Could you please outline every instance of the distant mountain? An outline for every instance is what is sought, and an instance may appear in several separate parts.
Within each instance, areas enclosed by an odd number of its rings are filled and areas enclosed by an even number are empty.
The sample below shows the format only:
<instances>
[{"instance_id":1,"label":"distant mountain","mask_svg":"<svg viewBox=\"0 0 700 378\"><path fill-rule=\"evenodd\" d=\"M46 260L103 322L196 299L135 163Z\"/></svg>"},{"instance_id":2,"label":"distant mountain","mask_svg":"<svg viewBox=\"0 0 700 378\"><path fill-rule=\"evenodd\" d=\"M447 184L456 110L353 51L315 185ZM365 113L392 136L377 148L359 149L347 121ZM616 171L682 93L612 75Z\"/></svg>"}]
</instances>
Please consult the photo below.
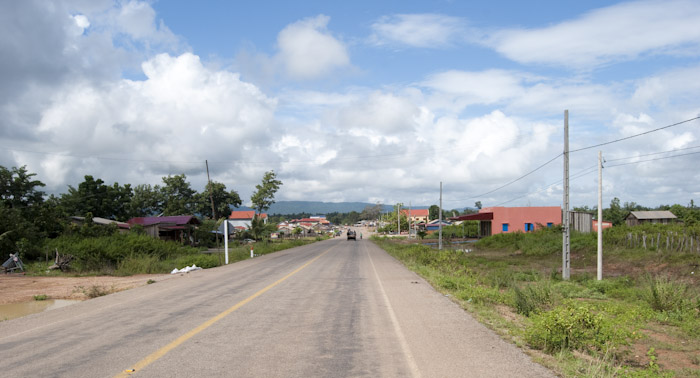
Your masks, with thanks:
<instances>
[{"instance_id":1,"label":"distant mountain","mask_svg":"<svg viewBox=\"0 0 700 378\"><path fill-rule=\"evenodd\" d=\"M341 213L348 213L352 211L361 212L368 206L374 206L376 204L359 202L330 202L308 201L278 201L271 206L267 213L272 214L281 214L279 215L305 213L316 214L327 214L336 212ZM388 205L384 205L384 211L390 210L394 207Z\"/></svg>"},{"instance_id":2,"label":"distant mountain","mask_svg":"<svg viewBox=\"0 0 700 378\"><path fill-rule=\"evenodd\" d=\"M377 204L360 202L331 202L309 201L278 201L271 206L267 213L273 215L281 215L307 213L314 215L319 215L332 213L336 212L341 213L348 213L352 211L361 212L368 206L374 206ZM383 212L393 211L393 205L386 205L383 206ZM413 206L412 209L428 209L430 206ZM243 206L234 210L253 210L253 209Z\"/></svg>"}]
</instances>

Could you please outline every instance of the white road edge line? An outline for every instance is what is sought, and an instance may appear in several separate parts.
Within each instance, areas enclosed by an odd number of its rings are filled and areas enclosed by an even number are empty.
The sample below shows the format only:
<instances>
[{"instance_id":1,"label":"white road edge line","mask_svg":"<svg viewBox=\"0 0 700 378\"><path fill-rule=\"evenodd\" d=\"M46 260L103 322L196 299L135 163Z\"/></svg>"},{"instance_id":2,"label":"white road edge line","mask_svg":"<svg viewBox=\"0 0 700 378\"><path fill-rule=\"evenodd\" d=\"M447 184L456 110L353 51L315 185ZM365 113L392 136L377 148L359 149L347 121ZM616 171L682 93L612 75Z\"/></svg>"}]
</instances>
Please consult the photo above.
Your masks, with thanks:
<instances>
[{"instance_id":1,"label":"white road edge line","mask_svg":"<svg viewBox=\"0 0 700 378\"><path fill-rule=\"evenodd\" d=\"M363 247L368 257L371 264L383 298L386 304L391 321L395 332L410 369L412 377L417 378L421 377L420 371L415 361L415 359L406 340L404 333L403 333L397 318L392 306L386 293L368 249L363 242Z\"/></svg>"}]
</instances>

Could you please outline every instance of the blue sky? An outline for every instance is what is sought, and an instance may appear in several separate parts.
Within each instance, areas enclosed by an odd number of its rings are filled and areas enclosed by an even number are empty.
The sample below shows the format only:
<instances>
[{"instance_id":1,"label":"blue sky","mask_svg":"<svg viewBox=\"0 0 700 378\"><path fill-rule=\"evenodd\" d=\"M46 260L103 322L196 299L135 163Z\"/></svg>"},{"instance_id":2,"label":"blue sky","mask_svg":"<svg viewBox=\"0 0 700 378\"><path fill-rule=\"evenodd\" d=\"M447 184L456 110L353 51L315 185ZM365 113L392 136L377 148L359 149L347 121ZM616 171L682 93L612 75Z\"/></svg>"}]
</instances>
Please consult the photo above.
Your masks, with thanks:
<instances>
[{"instance_id":1,"label":"blue sky","mask_svg":"<svg viewBox=\"0 0 700 378\"><path fill-rule=\"evenodd\" d=\"M87 174L112 182L156 185L164 175L185 173L195 189L202 190L206 179L203 162L208 159L213 178L248 198L265 171L275 170L284 183L278 200L357 201L429 205L437 203L439 183L444 182L446 208L472 206L476 200L487 206L558 205L562 197L563 112L570 110L570 142L573 150L635 135L700 116L700 5L697 1L561 2L492 1L488 2L430 1L284 2L64 0L47 3L39 0L0 3L0 49L7 58L0 66L0 166L27 166L55 194L77 185ZM596 160L598 149L605 155L604 204L614 197L648 206L688 202L699 197L700 120L572 154L572 205L596 205Z\"/></svg>"}]
</instances>

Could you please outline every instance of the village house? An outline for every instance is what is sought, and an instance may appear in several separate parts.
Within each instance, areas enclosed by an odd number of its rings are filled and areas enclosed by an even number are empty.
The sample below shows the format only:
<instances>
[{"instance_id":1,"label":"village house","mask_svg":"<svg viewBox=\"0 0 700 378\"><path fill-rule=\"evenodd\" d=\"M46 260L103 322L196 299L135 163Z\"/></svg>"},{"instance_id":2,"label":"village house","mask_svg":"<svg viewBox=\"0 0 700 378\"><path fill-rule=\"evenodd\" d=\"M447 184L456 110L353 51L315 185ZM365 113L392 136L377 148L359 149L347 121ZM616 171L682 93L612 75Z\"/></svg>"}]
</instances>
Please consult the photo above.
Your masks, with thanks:
<instances>
[{"instance_id":1,"label":"village house","mask_svg":"<svg viewBox=\"0 0 700 378\"><path fill-rule=\"evenodd\" d=\"M534 231L537 226L548 227L562 223L562 209L558 206L553 206L549 207L493 207L480 209L478 213L449 218L450 220L457 221L475 220L480 222L479 233L479 237L489 236L502 233L523 232Z\"/></svg>"},{"instance_id":2,"label":"village house","mask_svg":"<svg viewBox=\"0 0 700 378\"><path fill-rule=\"evenodd\" d=\"M152 237L164 240L178 241L182 243L187 243L191 245L195 245L194 231L201 222L196 217L188 215L181 215L179 216L141 217L136 217L126 221L131 227L138 225L142 226L145 232Z\"/></svg>"},{"instance_id":3,"label":"village house","mask_svg":"<svg viewBox=\"0 0 700 378\"><path fill-rule=\"evenodd\" d=\"M410 224L423 223L428 223L429 219L429 209L402 209L401 212L406 217Z\"/></svg>"},{"instance_id":4,"label":"village house","mask_svg":"<svg viewBox=\"0 0 700 378\"><path fill-rule=\"evenodd\" d=\"M249 229L255 214L254 209L249 211L232 211L227 220L226 221L228 224L228 232L229 236L230 236L238 232L243 232ZM267 224L268 219L268 215L266 213L262 213L257 215ZM224 230L225 226L223 222L218 229L219 234L224 234Z\"/></svg>"},{"instance_id":5,"label":"village house","mask_svg":"<svg viewBox=\"0 0 700 378\"><path fill-rule=\"evenodd\" d=\"M673 213L669 211L632 211L625 219L626 224L629 226L635 226L641 224L647 223L658 224L666 224L673 223L677 221L677 217Z\"/></svg>"},{"instance_id":6,"label":"village house","mask_svg":"<svg viewBox=\"0 0 700 378\"><path fill-rule=\"evenodd\" d=\"M98 226L102 226L115 225L120 233L124 233L129 232L130 226L127 222L121 222L109 219L98 217L92 217L92 223ZM77 216L70 216L70 222L76 225L81 226L85 223L85 217Z\"/></svg>"}]
</instances>

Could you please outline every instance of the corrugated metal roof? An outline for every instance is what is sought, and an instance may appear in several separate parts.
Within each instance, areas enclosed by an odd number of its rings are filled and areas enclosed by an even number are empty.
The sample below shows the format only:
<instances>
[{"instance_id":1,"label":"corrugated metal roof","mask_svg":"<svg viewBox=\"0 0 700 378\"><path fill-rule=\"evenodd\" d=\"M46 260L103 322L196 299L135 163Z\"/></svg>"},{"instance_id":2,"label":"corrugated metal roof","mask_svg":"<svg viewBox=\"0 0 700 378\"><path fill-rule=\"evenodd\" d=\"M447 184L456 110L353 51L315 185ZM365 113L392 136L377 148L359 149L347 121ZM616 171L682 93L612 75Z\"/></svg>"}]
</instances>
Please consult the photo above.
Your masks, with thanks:
<instances>
[{"instance_id":1,"label":"corrugated metal roof","mask_svg":"<svg viewBox=\"0 0 700 378\"><path fill-rule=\"evenodd\" d=\"M668 211L633 211L629 214L638 219L675 219L677 218L672 212Z\"/></svg>"},{"instance_id":2,"label":"corrugated metal roof","mask_svg":"<svg viewBox=\"0 0 700 378\"><path fill-rule=\"evenodd\" d=\"M180 216L173 216L151 217L138 217L130 219L127 223L132 224L139 224L145 226L164 223L167 224L183 225L186 224L199 224L199 221L195 216L182 215Z\"/></svg>"},{"instance_id":3,"label":"corrugated metal roof","mask_svg":"<svg viewBox=\"0 0 700 378\"><path fill-rule=\"evenodd\" d=\"M493 220L493 212L481 212L483 213L479 213L464 215L456 217L448 218L451 220L456 221L477 220Z\"/></svg>"}]
</instances>

